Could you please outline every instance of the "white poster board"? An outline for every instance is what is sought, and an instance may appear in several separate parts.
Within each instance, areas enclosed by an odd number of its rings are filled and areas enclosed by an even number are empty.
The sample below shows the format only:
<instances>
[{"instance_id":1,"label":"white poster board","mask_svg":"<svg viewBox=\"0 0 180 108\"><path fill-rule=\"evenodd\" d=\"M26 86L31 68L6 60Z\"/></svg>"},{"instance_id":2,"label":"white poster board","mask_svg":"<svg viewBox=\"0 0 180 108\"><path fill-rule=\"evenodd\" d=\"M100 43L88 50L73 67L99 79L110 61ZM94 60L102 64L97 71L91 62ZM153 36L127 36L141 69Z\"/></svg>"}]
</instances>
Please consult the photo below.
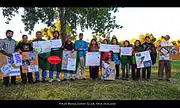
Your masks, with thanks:
<instances>
[{"instance_id":1,"label":"white poster board","mask_svg":"<svg viewBox=\"0 0 180 108\"><path fill-rule=\"evenodd\" d=\"M121 47L121 55L132 56L132 47Z\"/></svg>"},{"instance_id":2,"label":"white poster board","mask_svg":"<svg viewBox=\"0 0 180 108\"><path fill-rule=\"evenodd\" d=\"M118 45L104 44L100 44L100 51L102 52L106 52L113 51L115 53L119 53L120 51L120 46Z\"/></svg>"},{"instance_id":3,"label":"white poster board","mask_svg":"<svg viewBox=\"0 0 180 108\"><path fill-rule=\"evenodd\" d=\"M89 52L87 53L86 54L86 61L85 59L86 63L86 66L100 66L100 56L99 52Z\"/></svg>"},{"instance_id":4,"label":"white poster board","mask_svg":"<svg viewBox=\"0 0 180 108\"><path fill-rule=\"evenodd\" d=\"M61 68L62 70L75 71L76 69L76 57L77 53L75 50L73 53L70 51L63 51L62 64Z\"/></svg>"},{"instance_id":5,"label":"white poster board","mask_svg":"<svg viewBox=\"0 0 180 108\"><path fill-rule=\"evenodd\" d=\"M56 39L58 40L51 40L51 48L60 48L62 46L62 42L61 39Z\"/></svg>"},{"instance_id":6,"label":"white poster board","mask_svg":"<svg viewBox=\"0 0 180 108\"><path fill-rule=\"evenodd\" d=\"M142 51L144 52L139 52L135 54L136 60L137 68L141 68L150 67L152 66L152 62L151 57L149 51Z\"/></svg>"},{"instance_id":7,"label":"white poster board","mask_svg":"<svg viewBox=\"0 0 180 108\"><path fill-rule=\"evenodd\" d=\"M46 53L51 51L51 41L49 40L45 41L39 41L33 42L33 47L34 47L36 52L38 52L38 54Z\"/></svg>"}]
</instances>

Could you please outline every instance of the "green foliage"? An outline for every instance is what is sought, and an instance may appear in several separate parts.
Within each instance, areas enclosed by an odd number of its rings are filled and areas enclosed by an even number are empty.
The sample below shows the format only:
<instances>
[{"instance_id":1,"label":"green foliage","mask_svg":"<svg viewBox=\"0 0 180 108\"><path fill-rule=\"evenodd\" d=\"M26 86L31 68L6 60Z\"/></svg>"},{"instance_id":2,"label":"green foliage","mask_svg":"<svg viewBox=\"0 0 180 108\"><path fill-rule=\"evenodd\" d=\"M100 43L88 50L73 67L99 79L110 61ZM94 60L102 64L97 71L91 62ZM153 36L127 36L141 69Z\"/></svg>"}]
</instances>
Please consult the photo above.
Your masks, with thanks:
<instances>
[{"instance_id":1,"label":"green foliage","mask_svg":"<svg viewBox=\"0 0 180 108\"><path fill-rule=\"evenodd\" d=\"M114 13L118 11L119 10L115 7L111 8L100 7L102 8L97 8L91 7L83 8L69 7L63 8L64 10L64 14L61 6L60 8L54 7L56 8L48 7L35 7L31 8L27 7L24 7L24 13L22 16L22 20L25 25L25 31L29 31L30 35L32 30L33 31L35 24L41 22L48 25L48 27L52 26L54 21L55 21L58 19L66 24L68 24L72 29L72 33L75 34L77 29L77 26L80 26L82 31L85 29L90 29L94 32L92 33L101 33L105 34L111 32L113 32L111 31L116 28L118 29L123 27L117 24L116 23L116 18L115 16L111 16L111 13ZM13 13L18 13L18 9L20 8L12 7L5 7L7 8L3 8L3 13L4 17L6 17L9 22L15 14ZM61 26L65 27L62 22ZM65 30L65 29L66 28L62 29Z\"/></svg>"}]
</instances>

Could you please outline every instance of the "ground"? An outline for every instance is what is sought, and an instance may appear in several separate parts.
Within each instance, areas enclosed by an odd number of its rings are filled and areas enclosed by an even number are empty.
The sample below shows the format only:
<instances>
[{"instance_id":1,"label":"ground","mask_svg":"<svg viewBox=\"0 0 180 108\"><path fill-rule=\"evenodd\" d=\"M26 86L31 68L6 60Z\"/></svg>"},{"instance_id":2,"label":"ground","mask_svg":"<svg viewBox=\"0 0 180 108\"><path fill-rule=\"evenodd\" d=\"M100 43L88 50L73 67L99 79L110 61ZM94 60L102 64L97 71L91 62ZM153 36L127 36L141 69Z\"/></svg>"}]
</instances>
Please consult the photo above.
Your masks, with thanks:
<instances>
[{"instance_id":1,"label":"ground","mask_svg":"<svg viewBox=\"0 0 180 108\"><path fill-rule=\"evenodd\" d=\"M153 100L171 100L180 99L180 60L174 60L173 63L172 81L170 82L162 81L158 81L157 78L157 64L153 67L153 71L152 76L150 81L146 81L142 80L138 81L133 81L131 78L130 81L120 81L122 80L114 81L104 81L100 80L96 81L86 80L87 81L82 80L76 81L70 81L47 83L28 84L24 85L11 85L8 87L0 87L0 99L3 100L57 100ZM87 70L87 76L88 74L88 68ZM0 83L2 83L2 80L0 80Z\"/></svg>"}]
</instances>

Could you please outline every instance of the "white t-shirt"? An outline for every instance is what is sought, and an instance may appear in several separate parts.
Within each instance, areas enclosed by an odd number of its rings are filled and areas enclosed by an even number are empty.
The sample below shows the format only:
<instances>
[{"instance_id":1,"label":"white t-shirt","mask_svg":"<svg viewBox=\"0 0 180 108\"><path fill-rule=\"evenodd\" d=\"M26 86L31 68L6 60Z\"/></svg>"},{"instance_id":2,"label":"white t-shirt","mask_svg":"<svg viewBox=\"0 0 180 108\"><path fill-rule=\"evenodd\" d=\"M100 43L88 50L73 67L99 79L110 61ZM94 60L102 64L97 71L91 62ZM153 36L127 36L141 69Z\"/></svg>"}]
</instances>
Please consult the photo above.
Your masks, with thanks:
<instances>
[{"instance_id":1,"label":"white t-shirt","mask_svg":"<svg viewBox=\"0 0 180 108\"><path fill-rule=\"evenodd\" d=\"M170 54L168 53L164 55L162 54L160 54L160 60L172 60L170 58ZM165 41L160 43L161 47L166 46L173 46L173 44L172 43L168 41ZM167 50L169 50L168 48Z\"/></svg>"}]
</instances>

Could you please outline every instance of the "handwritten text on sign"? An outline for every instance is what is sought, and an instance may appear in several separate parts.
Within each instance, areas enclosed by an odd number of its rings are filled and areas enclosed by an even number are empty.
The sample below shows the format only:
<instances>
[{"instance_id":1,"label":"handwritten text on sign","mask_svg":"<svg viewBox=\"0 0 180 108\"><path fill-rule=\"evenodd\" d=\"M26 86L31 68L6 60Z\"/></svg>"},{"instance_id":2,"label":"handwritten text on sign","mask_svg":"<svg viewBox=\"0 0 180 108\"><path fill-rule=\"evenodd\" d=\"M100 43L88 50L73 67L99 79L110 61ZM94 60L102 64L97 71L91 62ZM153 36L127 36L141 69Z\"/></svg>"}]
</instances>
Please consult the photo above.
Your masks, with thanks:
<instances>
[{"instance_id":1,"label":"handwritten text on sign","mask_svg":"<svg viewBox=\"0 0 180 108\"><path fill-rule=\"evenodd\" d=\"M121 55L131 56L132 54L132 47L121 47Z\"/></svg>"},{"instance_id":2,"label":"handwritten text on sign","mask_svg":"<svg viewBox=\"0 0 180 108\"><path fill-rule=\"evenodd\" d=\"M119 45L115 45L105 44L100 44L100 51L102 52L106 52L113 51L115 53L119 53L120 51L120 46Z\"/></svg>"}]
</instances>

